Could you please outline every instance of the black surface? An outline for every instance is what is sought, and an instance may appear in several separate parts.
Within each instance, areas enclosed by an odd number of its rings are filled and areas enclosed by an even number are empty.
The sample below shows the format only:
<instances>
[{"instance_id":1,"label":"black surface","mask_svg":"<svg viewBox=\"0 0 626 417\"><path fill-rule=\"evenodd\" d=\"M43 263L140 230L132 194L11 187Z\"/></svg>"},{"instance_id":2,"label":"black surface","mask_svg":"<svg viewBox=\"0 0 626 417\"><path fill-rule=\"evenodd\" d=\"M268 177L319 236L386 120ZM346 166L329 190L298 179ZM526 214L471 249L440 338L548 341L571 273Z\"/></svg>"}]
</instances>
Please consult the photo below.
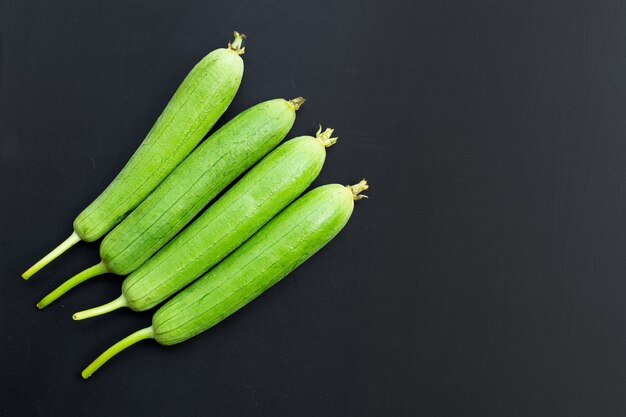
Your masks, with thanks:
<instances>
[{"instance_id":1,"label":"black surface","mask_svg":"<svg viewBox=\"0 0 626 417\"><path fill-rule=\"evenodd\" d=\"M617 1L379 1L61 1L0 1L0 192L1 341L0 411L9 416L571 416L626 416L626 187L626 3ZM72 218L108 184L138 145L185 74L206 53L227 43L233 29L249 34L244 82L225 119L264 99L302 95L308 98L290 136L315 132L318 123L334 127L341 140L330 152L317 184L371 180L370 200L360 202L347 228L330 245L267 294L209 332L174 348L144 341L113 360L89 381L81 381L79 371L108 345L150 322L150 315L126 311L79 323L70 320L72 312L116 297L121 279L107 275L77 289L43 312L35 310L34 302L64 279L98 260L96 244L81 244L25 283L18 275L70 233Z\"/></svg>"}]
</instances>

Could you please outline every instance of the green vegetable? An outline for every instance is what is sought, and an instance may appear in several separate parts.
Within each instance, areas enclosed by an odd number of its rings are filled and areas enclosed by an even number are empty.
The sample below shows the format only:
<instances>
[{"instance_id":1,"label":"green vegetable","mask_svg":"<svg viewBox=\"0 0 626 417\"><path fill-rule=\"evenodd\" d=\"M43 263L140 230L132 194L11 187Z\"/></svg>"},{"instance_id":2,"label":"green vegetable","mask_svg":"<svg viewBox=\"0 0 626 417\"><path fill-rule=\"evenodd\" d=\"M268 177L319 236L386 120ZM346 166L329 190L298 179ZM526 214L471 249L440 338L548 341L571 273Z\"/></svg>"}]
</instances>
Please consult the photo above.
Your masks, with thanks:
<instances>
[{"instance_id":1,"label":"green vegetable","mask_svg":"<svg viewBox=\"0 0 626 417\"><path fill-rule=\"evenodd\" d=\"M345 187L335 184L319 187L300 198L272 220L217 266L165 304L154 314L151 326L135 332L111 347L102 354L82 372L83 378L88 378L113 356L137 342L151 338L163 345L171 345L182 342L214 326L254 299L281 279L325 245L344 227L353 210L353 201L362 197L358 194L369 187L364 179L357 185Z\"/></svg>"},{"instance_id":2,"label":"green vegetable","mask_svg":"<svg viewBox=\"0 0 626 417\"><path fill-rule=\"evenodd\" d=\"M91 242L100 238L115 226L146 198L198 144L225 111L233 99L239 87L243 73L244 65L240 55L244 53L242 42L245 36L235 32L235 41L226 48L218 49L205 56L190 72L180 86L140 146L119 174L100 196L78 215L73 224L73 233L61 244L24 273L22 277L27 279L81 240Z\"/></svg>"},{"instance_id":3,"label":"green vegetable","mask_svg":"<svg viewBox=\"0 0 626 417\"><path fill-rule=\"evenodd\" d=\"M318 175L323 165L326 153L325 148L335 143L336 138L331 138L333 130L329 129L322 133L320 128L316 136L303 136L288 141L269 154L226 193L178 236L129 276L122 285L122 295L108 304L74 314L73 318L79 320L103 314L125 306L137 311L143 311L152 308L183 288L212 267L240 245L305 190Z\"/></svg>"},{"instance_id":4,"label":"green vegetable","mask_svg":"<svg viewBox=\"0 0 626 417\"><path fill-rule=\"evenodd\" d=\"M195 151L172 172L162 184L112 231L104 239L100 248L101 262L69 279L39 302L36 306L43 308L72 288L90 278L109 272L124 276L136 269L180 231L191 219L225 187L277 145L287 134L295 120L295 112L305 99L299 98L289 101L278 99L267 101L254 106L237 116L200 145Z\"/></svg>"}]
</instances>

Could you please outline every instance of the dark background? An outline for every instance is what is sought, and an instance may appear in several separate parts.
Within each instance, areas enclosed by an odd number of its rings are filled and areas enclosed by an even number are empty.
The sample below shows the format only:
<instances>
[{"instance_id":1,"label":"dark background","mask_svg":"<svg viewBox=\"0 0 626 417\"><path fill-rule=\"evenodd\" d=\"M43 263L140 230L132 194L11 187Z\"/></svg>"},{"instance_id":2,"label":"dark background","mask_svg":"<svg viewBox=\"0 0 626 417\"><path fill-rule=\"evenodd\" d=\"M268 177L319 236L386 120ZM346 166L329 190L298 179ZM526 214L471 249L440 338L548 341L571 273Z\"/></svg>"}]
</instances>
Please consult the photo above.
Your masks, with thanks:
<instances>
[{"instance_id":1,"label":"dark background","mask_svg":"<svg viewBox=\"0 0 626 417\"><path fill-rule=\"evenodd\" d=\"M0 133L1 411L8 416L524 416L626 416L626 5L623 1L290 1L0 1ZM33 307L39 298L72 274L97 261L97 244L80 244L26 283L18 274L70 234L73 217L109 183L137 147L186 73L205 53L227 44L234 29L248 34L244 84L223 120L264 99L302 95L308 98L290 136L314 133L318 123L334 127L341 141L329 151L327 163L316 184L354 182L365 176L371 183L370 200L360 201L348 226L330 245L265 295L209 332L173 348L145 341L114 359L89 381L81 381L79 371L108 345L149 323L151 315L123 311L84 322L72 322L70 313L117 297L121 278L110 275L92 280L42 312Z\"/></svg>"}]
</instances>

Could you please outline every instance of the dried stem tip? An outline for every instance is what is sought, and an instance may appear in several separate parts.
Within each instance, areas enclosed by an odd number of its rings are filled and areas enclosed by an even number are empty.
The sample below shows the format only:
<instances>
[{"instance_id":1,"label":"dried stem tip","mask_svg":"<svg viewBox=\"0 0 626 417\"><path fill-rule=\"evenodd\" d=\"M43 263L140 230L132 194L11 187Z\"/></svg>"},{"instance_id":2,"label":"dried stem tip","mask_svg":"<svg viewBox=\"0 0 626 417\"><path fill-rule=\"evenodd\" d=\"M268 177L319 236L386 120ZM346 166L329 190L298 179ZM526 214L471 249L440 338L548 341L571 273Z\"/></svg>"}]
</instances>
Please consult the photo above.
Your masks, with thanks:
<instances>
[{"instance_id":1,"label":"dried stem tip","mask_svg":"<svg viewBox=\"0 0 626 417\"><path fill-rule=\"evenodd\" d=\"M239 55L241 55L245 53L245 46L243 46L244 41L247 37L243 34L239 34L236 30L234 33L234 40L232 43L228 43L228 48L233 51Z\"/></svg>"},{"instance_id":2,"label":"dried stem tip","mask_svg":"<svg viewBox=\"0 0 626 417\"><path fill-rule=\"evenodd\" d=\"M306 99L300 96L290 100L287 102L295 109L293 110L298 110L301 106L306 100Z\"/></svg>"},{"instance_id":3,"label":"dried stem tip","mask_svg":"<svg viewBox=\"0 0 626 417\"><path fill-rule=\"evenodd\" d=\"M365 195L359 194L363 191L368 190L369 186L366 180L364 179L358 183L354 185L350 185L346 186L351 192L354 200L359 200L363 198L369 198Z\"/></svg>"},{"instance_id":4,"label":"dried stem tip","mask_svg":"<svg viewBox=\"0 0 626 417\"><path fill-rule=\"evenodd\" d=\"M319 128L316 134L316 139L318 139L325 147L329 147L336 143L338 139L338 137L331 137L334 131L334 129L328 128L322 132L322 127L323 126L319 125Z\"/></svg>"}]
</instances>

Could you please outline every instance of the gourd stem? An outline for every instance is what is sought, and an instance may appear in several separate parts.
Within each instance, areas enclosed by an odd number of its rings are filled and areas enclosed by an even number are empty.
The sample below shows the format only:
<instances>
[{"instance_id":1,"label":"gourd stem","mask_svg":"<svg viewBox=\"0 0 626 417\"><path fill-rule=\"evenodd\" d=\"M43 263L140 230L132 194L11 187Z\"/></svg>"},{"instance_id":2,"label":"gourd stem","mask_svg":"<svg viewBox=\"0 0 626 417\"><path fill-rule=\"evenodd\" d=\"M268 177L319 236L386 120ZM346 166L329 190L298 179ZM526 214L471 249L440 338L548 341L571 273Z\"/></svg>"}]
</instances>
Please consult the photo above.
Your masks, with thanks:
<instances>
[{"instance_id":1,"label":"gourd stem","mask_svg":"<svg viewBox=\"0 0 626 417\"><path fill-rule=\"evenodd\" d=\"M333 145L337 142L338 138L339 137L331 137L334 131L334 129L328 128L322 132L322 127L323 126L319 125L319 128L316 134L316 139L321 142L324 147L329 147Z\"/></svg>"},{"instance_id":2,"label":"gourd stem","mask_svg":"<svg viewBox=\"0 0 626 417\"><path fill-rule=\"evenodd\" d=\"M300 96L289 100L288 99L288 104L296 111L305 103L306 99Z\"/></svg>"},{"instance_id":3,"label":"gourd stem","mask_svg":"<svg viewBox=\"0 0 626 417\"><path fill-rule=\"evenodd\" d=\"M134 333L121 340L106 350L84 369L81 374L84 380L88 378L109 360L114 356L129 347L143 340L147 339L154 338L153 328L150 326Z\"/></svg>"},{"instance_id":4,"label":"gourd stem","mask_svg":"<svg viewBox=\"0 0 626 417\"><path fill-rule=\"evenodd\" d=\"M228 43L228 49L238 54L239 55L241 55L245 53L245 46L243 46L244 40L246 39L246 35L238 33L236 30L233 34L234 38L234 40L232 43Z\"/></svg>"},{"instance_id":5,"label":"gourd stem","mask_svg":"<svg viewBox=\"0 0 626 417\"><path fill-rule=\"evenodd\" d=\"M86 310L75 313L72 317L75 320L81 320L98 316L108 313L122 307L127 307L128 304L123 294L120 297L105 304Z\"/></svg>"},{"instance_id":6,"label":"gourd stem","mask_svg":"<svg viewBox=\"0 0 626 417\"><path fill-rule=\"evenodd\" d=\"M365 179L362 179L359 183L352 185L345 186L351 191L354 200L359 200L363 198L369 198L365 195L359 194L362 192L368 189L369 189L369 185Z\"/></svg>"},{"instance_id":7,"label":"gourd stem","mask_svg":"<svg viewBox=\"0 0 626 417\"><path fill-rule=\"evenodd\" d=\"M70 248L75 244L81 240L78 234L74 231L68 238L30 268L22 274L22 279L27 280L33 275L62 254Z\"/></svg>"},{"instance_id":8,"label":"gourd stem","mask_svg":"<svg viewBox=\"0 0 626 417\"><path fill-rule=\"evenodd\" d=\"M102 262L88 268L69 279L62 284L42 299L37 305L38 309L42 309L79 284L91 278L108 272L106 265Z\"/></svg>"}]
</instances>

